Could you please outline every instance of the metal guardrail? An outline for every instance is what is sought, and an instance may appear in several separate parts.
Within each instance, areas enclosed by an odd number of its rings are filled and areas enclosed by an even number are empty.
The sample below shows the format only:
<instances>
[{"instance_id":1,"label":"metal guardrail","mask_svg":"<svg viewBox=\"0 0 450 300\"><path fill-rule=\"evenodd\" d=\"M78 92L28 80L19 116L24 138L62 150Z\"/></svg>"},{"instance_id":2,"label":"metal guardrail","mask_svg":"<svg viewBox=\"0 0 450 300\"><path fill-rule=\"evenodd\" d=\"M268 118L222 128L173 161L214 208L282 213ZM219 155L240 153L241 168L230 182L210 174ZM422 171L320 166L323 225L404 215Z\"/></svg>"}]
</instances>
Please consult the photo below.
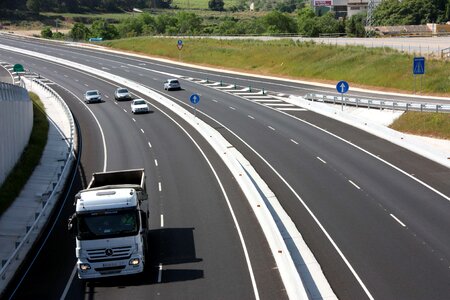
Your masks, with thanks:
<instances>
[{"instance_id":1,"label":"metal guardrail","mask_svg":"<svg viewBox=\"0 0 450 300\"><path fill-rule=\"evenodd\" d=\"M384 109L393 110L410 111L433 112L439 112L450 113L450 104L445 105L437 104L415 103L390 101L373 99L368 99L352 97L346 97L334 96L319 94L309 93L304 96L306 100L326 103L341 104L342 106L346 106L363 107L382 110Z\"/></svg>"},{"instance_id":2,"label":"metal guardrail","mask_svg":"<svg viewBox=\"0 0 450 300\"><path fill-rule=\"evenodd\" d=\"M40 234L42 229L45 225L53 207L66 181L62 180L68 173L72 165L74 157L74 145L73 145L75 130L75 125L73 117L68 106L56 92L48 86L36 79L32 79L29 85L22 81L21 84L26 86L32 91L36 89L36 87L42 88L46 91L54 98L56 103L61 105L70 123L70 136L67 140L68 144L68 148L63 165L59 171L57 171L56 182L50 182L47 191L40 196L42 201L42 207L39 211L35 212L35 218L33 224L27 225L24 229L26 233L23 237L18 239L15 249L9 259L2 261L0 272L0 278L4 283L9 281L14 274L15 269L10 271L11 266L17 268L16 262L22 260L26 255L29 248Z\"/></svg>"}]
</instances>

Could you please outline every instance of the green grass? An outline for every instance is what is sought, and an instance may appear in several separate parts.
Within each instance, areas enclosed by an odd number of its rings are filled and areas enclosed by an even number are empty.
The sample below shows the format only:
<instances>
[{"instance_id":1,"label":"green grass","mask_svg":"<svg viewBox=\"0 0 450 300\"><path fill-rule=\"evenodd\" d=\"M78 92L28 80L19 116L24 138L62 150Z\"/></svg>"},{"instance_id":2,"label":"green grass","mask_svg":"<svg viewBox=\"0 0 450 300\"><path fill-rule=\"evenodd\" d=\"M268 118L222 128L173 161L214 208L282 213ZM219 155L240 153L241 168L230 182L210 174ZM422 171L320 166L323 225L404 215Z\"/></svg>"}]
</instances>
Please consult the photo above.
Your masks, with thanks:
<instances>
[{"instance_id":1,"label":"green grass","mask_svg":"<svg viewBox=\"0 0 450 300\"><path fill-rule=\"evenodd\" d=\"M384 90L410 92L414 92L414 79L411 69L413 56L400 53L390 49L367 48L360 46L341 46L318 45L310 42L302 43L297 43L287 40L264 42L249 40L224 40L184 38L181 53L176 47L178 38L157 38L141 37L104 42L107 46L155 56L163 57L192 63L245 71L260 74L335 83L339 80L347 80L351 86L370 87ZM395 130L439 138L450 139L450 114L442 113L438 114L413 112L406 112L392 126ZM423 77L422 92L450 97L450 62L427 59L427 75Z\"/></svg>"},{"instance_id":2,"label":"green grass","mask_svg":"<svg viewBox=\"0 0 450 300\"><path fill-rule=\"evenodd\" d=\"M0 215L10 206L20 193L23 187L40 161L44 149L46 145L49 126L42 102L40 100L37 95L30 93L30 97L33 102L33 116L34 114L33 127L29 142L17 163L12 170L0 188Z\"/></svg>"},{"instance_id":3,"label":"green grass","mask_svg":"<svg viewBox=\"0 0 450 300\"><path fill-rule=\"evenodd\" d=\"M446 113L435 113L413 112L406 112L399 118L390 126L392 129L408 133L425 136L436 138L446 139L450 139L450 114Z\"/></svg>"},{"instance_id":4,"label":"green grass","mask_svg":"<svg viewBox=\"0 0 450 300\"><path fill-rule=\"evenodd\" d=\"M349 82L351 87L375 87L381 90L414 92L414 78L411 70L413 55L403 54L391 49L373 48L367 48L360 46L338 46L315 44L310 42L296 43L290 40L269 41L267 42L251 40L224 40L189 38L183 38L183 48L181 52L176 48L178 38L164 38L140 37L105 42L104 45L130 51L177 60L181 57L181 61L269 75L298 79L314 80L333 84L340 80L345 80ZM423 76L422 93L450 96L450 62L441 60L427 59L427 74Z\"/></svg>"}]
</instances>

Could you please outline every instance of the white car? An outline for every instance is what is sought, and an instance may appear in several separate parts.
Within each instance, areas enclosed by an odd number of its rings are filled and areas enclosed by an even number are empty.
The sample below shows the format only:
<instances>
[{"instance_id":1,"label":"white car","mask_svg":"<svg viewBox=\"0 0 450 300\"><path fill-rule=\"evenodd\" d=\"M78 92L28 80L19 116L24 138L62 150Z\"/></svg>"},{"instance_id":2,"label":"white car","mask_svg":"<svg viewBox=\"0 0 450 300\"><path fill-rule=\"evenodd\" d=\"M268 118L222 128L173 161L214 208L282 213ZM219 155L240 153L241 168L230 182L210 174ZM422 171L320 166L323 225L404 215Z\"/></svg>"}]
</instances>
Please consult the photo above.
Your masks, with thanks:
<instances>
[{"instance_id":1,"label":"white car","mask_svg":"<svg viewBox=\"0 0 450 300\"><path fill-rule=\"evenodd\" d=\"M85 101L86 103L97 102L102 102L102 100L101 93L97 90L90 90L85 92L85 97L84 95Z\"/></svg>"},{"instance_id":2,"label":"white car","mask_svg":"<svg viewBox=\"0 0 450 300\"><path fill-rule=\"evenodd\" d=\"M131 104L131 111L133 114L140 113L149 113L150 111L149 107L147 103L144 99L138 98L139 99L134 99Z\"/></svg>"},{"instance_id":3,"label":"white car","mask_svg":"<svg viewBox=\"0 0 450 300\"><path fill-rule=\"evenodd\" d=\"M176 79L169 79L164 82L164 89L169 91L170 90L177 90L181 89L181 86L178 80Z\"/></svg>"}]
</instances>

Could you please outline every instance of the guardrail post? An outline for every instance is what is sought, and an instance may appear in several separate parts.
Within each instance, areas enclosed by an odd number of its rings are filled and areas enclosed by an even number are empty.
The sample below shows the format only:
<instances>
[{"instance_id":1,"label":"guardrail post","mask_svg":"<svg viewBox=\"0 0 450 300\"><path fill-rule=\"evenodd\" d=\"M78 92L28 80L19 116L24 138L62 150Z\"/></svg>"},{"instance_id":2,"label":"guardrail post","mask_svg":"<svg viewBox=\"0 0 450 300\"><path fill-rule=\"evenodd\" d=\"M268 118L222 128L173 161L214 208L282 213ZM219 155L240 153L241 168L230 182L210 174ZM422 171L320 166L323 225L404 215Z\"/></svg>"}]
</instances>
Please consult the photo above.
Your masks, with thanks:
<instances>
[{"instance_id":1,"label":"guardrail post","mask_svg":"<svg viewBox=\"0 0 450 300\"><path fill-rule=\"evenodd\" d=\"M252 92L252 88L253 87L249 86L249 92Z\"/></svg>"},{"instance_id":2,"label":"guardrail post","mask_svg":"<svg viewBox=\"0 0 450 300\"><path fill-rule=\"evenodd\" d=\"M336 104L337 97L335 95L333 98L333 104Z\"/></svg>"},{"instance_id":3,"label":"guardrail post","mask_svg":"<svg viewBox=\"0 0 450 300\"><path fill-rule=\"evenodd\" d=\"M206 83L209 83L209 78L206 78Z\"/></svg>"},{"instance_id":4,"label":"guardrail post","mask_svg":"<svg viewBox=\"0 0 450 300\"><path fill-rule=\"evenodd\" d=\"M371 108L372 100L368 100L368 109L370 109Z\"/></svg>"},{"instance_id":5,"label":"guardrail post","mask_svg":"<svg viewBox=\"0 0 450 300\"><path fill-rule=\"evenodd\" d=\"M262 95L265 95L265 91L263 87L262 91Z\"/></svg>"},{"instance_id":6,"label":"guardrail post","mask_svg":"<svg viewBox=\"0 0 450 300\"><path fill-rule=\"evenodd\" d=\"M406 112L407 112L410 104L408 103L406 103Z\"/></svg>"},{"instance_id":7,"label":"guardrail post","mask_svg":"<svg viewBox=\"0 0 450 300\"><path fill-rule=\"evenodd\" d=\"M385 102L384 101L380 101L380 110L382 110L384 106Z\"/></svg>"},{"instance_id":8,"label":"guardrail post","mask_svg":"<svg viewBox=\"0 0 450 300\"><path fill-rule=\"evenodd\" d=\"M223 86L223 82L224 81L220 80L220 86Z\"/></svg>"},{"instance_id":9,"label":"guardrail post","mask_svg":"<svg viewBox=\"0 0 450 300\"><path fill-rule=\"evenodd\" d=\"M439 108L443 107L440 105L436 105L436 113L440 112L439 111Z\"/></svg>"}]
</instances>

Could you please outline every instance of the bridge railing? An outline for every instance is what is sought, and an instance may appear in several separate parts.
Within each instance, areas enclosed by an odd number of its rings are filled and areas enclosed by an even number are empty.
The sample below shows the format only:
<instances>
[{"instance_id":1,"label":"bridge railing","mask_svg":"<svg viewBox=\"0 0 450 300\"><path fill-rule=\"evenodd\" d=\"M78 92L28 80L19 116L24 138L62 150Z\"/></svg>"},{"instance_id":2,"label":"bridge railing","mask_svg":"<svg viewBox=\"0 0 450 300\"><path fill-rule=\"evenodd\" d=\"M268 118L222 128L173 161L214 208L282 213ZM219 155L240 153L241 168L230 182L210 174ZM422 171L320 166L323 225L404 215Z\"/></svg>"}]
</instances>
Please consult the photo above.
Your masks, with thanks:
<instances>
[{"instance_id":1,"label":"bridge railing","mask_svg":"<svg viewBox=\"0 0 450 300\"><path fill-rule=\"evenodd\" d=\"M60 106L58 110L64 113L69 123L69 130L63 130L68 148L60 165L55 169L55 173L45 192L39 195L41 205L34 214L34 220L30 220L24 229L24 234L17 238L14 250L8 258L1 261L0 270L0 293L5 287L14 275L16 271L26 256L29 250L41 233L64 187L66 178L69 174L75 158L74 153L74 139L76 127L73 117L69 108L62 98L52 89L47 85L36 78L32 79L22 77L21 84L29 90L47 99L46 101L51 101L51 105L55 105ZM53 122L51 114L48 119Z\"/></svg>"}]
</instances>

